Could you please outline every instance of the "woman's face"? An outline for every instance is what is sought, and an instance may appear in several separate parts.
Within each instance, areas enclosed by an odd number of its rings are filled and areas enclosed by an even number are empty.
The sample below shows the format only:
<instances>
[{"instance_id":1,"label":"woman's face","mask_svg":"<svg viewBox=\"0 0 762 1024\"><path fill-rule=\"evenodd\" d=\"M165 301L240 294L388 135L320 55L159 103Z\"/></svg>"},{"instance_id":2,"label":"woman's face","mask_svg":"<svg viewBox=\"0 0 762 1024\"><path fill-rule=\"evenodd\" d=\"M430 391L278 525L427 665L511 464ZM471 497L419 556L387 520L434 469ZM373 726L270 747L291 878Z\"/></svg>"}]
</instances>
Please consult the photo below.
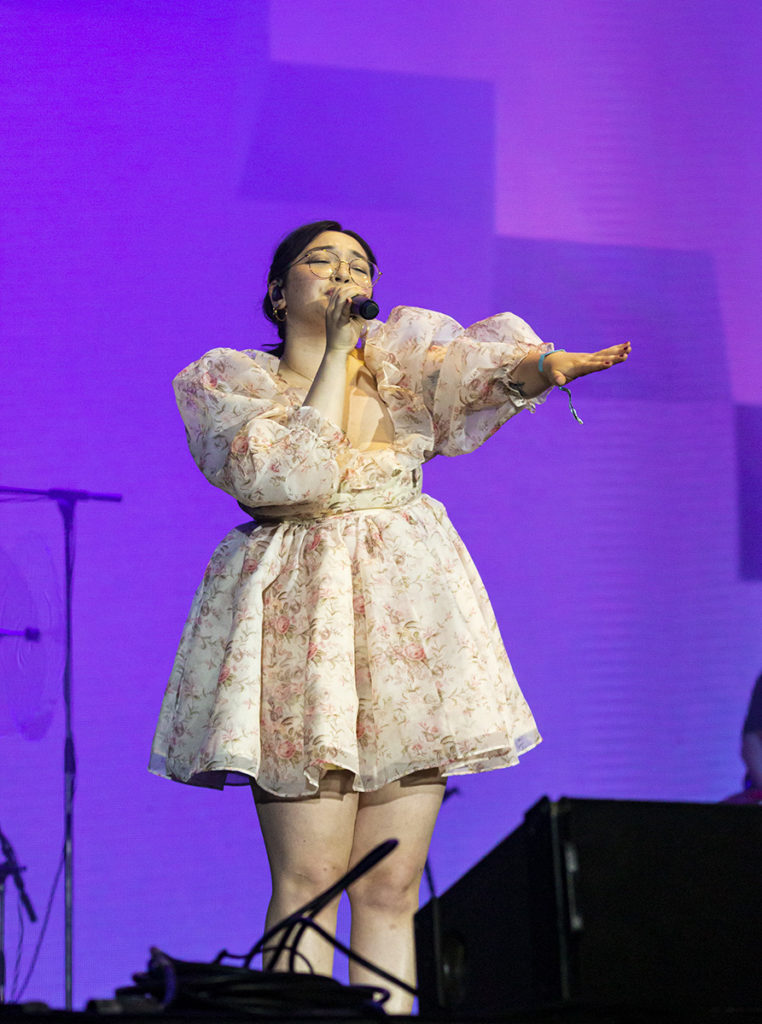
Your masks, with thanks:
<instances>
[{"instance_id":1,"label":"woman's face","mask_svg":"<svg viewBox=\"0 0 762 1024\"><path fill-rule=\"evenodd\" d=\"M360 243L351 236L335 231L325 231L316 236L304 249L292 264L281 287L282 296L285 300L289 325L305 324L325 326L326 308L330 297L337 286L352 285L355 294L372 295L372 283L360 284L351 277L349 264L358 261L368 262L368 258ZM314 268L321 274L331 274L325 278L315 273L305 257L315 256ZM342 261L333 269L330 263L331 253ZM272 299L272 284L270 290Z\"/></svg>"}]
</instances>

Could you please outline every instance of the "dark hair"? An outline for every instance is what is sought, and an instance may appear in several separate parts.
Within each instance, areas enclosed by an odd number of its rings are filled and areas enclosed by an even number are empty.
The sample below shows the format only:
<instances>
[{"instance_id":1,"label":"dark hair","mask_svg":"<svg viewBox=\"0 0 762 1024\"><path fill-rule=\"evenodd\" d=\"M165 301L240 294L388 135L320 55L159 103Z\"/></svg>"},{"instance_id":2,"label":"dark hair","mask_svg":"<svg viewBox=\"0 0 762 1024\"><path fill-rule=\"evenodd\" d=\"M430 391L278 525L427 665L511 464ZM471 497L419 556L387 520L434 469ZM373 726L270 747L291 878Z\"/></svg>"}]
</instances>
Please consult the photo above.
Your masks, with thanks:
<instances>
[{"instance_id":1,"label":"dark hair","mask_svg":"<svg viewBox=\"0 0 762 1024\"><path fill-rule=\"evenodd\" d=\"M369 244L357 233L343 228L338 222L326 220L305 224L286 235L275 250L267 278L268 286L275 281L285 284L285 279L290 265L313 239L325 231L336 231L350 236L359 242L371 262L376 264L376 258ZM277 320L268 290L262 302L263 315L276 326L281 342L276 346L267 350L280 358L285 351L286 322Z\"/></svg>"}]
</instances>

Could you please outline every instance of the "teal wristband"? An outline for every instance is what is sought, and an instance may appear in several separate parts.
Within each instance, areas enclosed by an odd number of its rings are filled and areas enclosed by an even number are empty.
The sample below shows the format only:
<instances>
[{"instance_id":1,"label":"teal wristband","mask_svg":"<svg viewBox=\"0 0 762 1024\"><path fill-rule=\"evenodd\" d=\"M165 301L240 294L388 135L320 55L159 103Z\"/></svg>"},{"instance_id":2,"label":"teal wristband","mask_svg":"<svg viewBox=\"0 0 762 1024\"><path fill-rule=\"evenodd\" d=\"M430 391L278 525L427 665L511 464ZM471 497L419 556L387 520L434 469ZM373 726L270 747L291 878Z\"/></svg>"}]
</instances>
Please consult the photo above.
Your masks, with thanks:
<instances>
[{"instance_id":1,"label":"teal wristband","mask_svg":"<svg viewBox=\"0 0 762 1024\"><path fill-rule=\"evenodd\" d=\"M559 390L564 391L568 398L570 411L577 422L582 425L583 423L576 410L573 404L571 393L567 386L552 385ZM551 352L543 352L540 357L537 366L539 373L542 375L545 358L555 352L565 352L565 349L555 349Z\"/></svg>"},{"instance_id":2,"label":"teal wristband","mask_svg":"<svg viewBox=\"0 0 762 1024\"><path fill-rule=\"evenodd\" d=\"M540 357L538 363L538 372L543 374L543 369L545 358L555 352L565 352L565 349L555 349L551 352L543 352Z\"/></svg>"}]
</instances>

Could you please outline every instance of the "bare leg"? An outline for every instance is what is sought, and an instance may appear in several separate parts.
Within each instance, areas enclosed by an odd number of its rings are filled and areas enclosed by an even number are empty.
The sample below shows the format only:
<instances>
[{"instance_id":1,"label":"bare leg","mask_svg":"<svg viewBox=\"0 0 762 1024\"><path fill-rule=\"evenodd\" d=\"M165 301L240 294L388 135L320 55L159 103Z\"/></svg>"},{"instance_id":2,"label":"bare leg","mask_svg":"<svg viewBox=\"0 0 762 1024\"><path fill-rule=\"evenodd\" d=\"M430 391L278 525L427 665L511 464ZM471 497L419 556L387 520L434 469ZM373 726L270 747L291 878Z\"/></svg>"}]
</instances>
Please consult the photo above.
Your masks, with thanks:
<instances>
[{"instance_id":1,"label":"bare leg","mask_svg":"<svg viewBox=\"0 0 762 1024\"><path fill-rule=\"evenodd\" d=\"M445 790L445 780L433 771L418 773L384 787L376 792L360 794L350 863L354 864L378 844L389 838L399 839L399 846L366 875L351 886L348 892L352 910L351 945L356 952L412 985L415 985L415 966L413 916L418 907L419 889L433 829ZM412 996L393 986L390 999L385 1007L389 1013L408 1014L412 1006ZM369 970L350 963L350 981L357 984L386 984Z\"/></svg>"},{"instance_id":2,"label":"bare leg","mask_svg":"<svg viewBox=\"0 0 762 1024\"><path fill-rule=\"evenodd\" d=\"M352 846L359 794L352 792L352 775L342 771L331 771L322 780L319 793L313 797L294 799L277 798L254 786L254 796L269 862L272 880L272 895L266 918L266 929L270 928L324 890L347 871ZM299 942L299 950L307 959L316 973L331 975L333 960L333 947L313 931L308 930ZM336 929L337 900L316 917L316 921L332 935ZM285 956L272 966L265 956L264 963L279 970L289 969ZM297 960L296 970L303 971L309 969L303 961Z\"/></svg>"}]
</instances>

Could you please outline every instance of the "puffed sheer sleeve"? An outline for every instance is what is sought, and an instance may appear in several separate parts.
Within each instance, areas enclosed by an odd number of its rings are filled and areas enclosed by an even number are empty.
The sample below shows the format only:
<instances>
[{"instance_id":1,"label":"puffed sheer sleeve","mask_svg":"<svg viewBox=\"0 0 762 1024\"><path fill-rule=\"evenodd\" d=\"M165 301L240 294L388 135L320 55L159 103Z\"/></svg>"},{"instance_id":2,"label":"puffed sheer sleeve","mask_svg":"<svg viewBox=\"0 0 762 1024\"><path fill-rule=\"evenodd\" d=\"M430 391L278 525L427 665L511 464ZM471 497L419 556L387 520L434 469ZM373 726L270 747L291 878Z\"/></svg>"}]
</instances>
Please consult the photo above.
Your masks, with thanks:
<instances>
[{"instance_id":1,"label":"puffed sheer sleeve","mask_svg":"<svg viewBox=\"0 0 762 1024\"><path fill-rule=\"evenodd\" d=\"M531 412L545 400L551 388L534 398L524 398L517 389L513 371L530 352L553 352L553 346L542 342L526 322L512 313L502 313L465 328L444 314L410 307L396 307L385 324L374 325L366 342L366 361L373 365L382 399L397 412L397 420L406 420L410 435L421 440L428 434L430 442L424 445L427 459L435 454L456 455L473 451L493 434L510 418L527 407Z\"/></svg>"},{"instance_id":2,"label":"puffed sheer sleeve","mask_svg":"<svg viewBox=\"0 0 762 1024\"><path fill-rule=\"evenodd\" d=\"M190 450L198 466L210 482L233 496L242 504L253 507L290 505L321 500L335 492L340 478L338 459L348 445L345 434L312 407L293 405L278 388L272 376L246 352L217 348L179 373L174 382L177 403L185 425Z\"/></svg>"}]
</instances>

